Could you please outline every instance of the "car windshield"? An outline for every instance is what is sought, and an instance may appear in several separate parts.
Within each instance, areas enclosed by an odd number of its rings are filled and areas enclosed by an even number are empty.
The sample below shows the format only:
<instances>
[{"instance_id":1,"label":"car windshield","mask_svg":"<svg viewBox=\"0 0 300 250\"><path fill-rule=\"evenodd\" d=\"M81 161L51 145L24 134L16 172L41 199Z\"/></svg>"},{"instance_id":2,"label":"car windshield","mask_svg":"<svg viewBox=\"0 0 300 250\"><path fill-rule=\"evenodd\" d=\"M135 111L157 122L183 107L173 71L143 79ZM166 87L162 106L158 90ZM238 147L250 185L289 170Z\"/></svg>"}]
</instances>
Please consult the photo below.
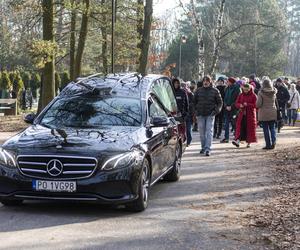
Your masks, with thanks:
<instances>
[{"instance_id":1,"label":"car windshield","mask_svg":"<svg viewBox=\"0 0 300 250\"><path fill-rule=\"evenodd\" d=\"M50 128L71 127L82 128L108 126L140 126L142 121L141 102L139 99L116 97L103 98L95 97L84 97L76 97L65 99L58 99L45 113L40 121L40 124Z\"/></svg>"}]
</instances>

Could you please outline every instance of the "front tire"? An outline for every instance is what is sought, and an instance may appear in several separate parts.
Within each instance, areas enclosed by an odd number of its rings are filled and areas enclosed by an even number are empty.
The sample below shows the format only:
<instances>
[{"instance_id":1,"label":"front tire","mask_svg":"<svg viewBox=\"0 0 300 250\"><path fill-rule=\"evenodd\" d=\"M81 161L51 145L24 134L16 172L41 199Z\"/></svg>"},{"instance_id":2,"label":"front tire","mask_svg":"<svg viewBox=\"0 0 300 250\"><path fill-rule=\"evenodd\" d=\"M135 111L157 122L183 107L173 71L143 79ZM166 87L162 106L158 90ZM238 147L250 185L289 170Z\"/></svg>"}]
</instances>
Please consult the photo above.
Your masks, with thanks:
<instances>
[{"instance_id":1,"label":"front tire","mask_svg":"<svg viewBox=\"0 0 300 250\"><path fill-rule=\"evenodd\" d=\"M145 210L147 208L149 200L150 177L151 176L150 171L150 165L148 161L148 160L145 159L143 163L142 172L140 178L140 180L138 190L138 199L137 199L130 204L127 205L127 207L130 211L135 212L141 212Z\"/></svg>"},{"instance_id":2,"label":"front tire","mask_svg":"<svg viewBox=\"0 0 300 250\"><path fill-rule=\"evenodd\" d=\"M175 158L173 166L171 170L165 175L164 180L169 181L170 181L174 182L179 180L180 178L181 170L181 166L182 150L180 145L179 142L176 148Z\"/></svg>"}]
</instances>

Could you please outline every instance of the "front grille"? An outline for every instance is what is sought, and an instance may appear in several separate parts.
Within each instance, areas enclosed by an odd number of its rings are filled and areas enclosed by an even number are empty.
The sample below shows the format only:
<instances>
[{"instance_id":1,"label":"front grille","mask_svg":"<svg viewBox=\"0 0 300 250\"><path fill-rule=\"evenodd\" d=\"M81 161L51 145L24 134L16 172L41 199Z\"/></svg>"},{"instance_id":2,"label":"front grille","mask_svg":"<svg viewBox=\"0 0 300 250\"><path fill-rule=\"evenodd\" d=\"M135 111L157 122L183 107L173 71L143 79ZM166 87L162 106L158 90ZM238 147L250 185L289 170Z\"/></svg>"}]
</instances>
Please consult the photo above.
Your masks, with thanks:
<instances>
[{"instance_id":1,"label":"front grille","mask_svg":"<svg viewBox=\"0 0 300 250\"><path fill-rule=\"evenodd\" d=\"M97 159L90 157L67 156L53 155L20 155L17 159L19 169L23 175L36 178L51 179L62 179L60 180L73 179L86 178L92 175L96 169L97 165Z\"/></svg>"}]
</instances>

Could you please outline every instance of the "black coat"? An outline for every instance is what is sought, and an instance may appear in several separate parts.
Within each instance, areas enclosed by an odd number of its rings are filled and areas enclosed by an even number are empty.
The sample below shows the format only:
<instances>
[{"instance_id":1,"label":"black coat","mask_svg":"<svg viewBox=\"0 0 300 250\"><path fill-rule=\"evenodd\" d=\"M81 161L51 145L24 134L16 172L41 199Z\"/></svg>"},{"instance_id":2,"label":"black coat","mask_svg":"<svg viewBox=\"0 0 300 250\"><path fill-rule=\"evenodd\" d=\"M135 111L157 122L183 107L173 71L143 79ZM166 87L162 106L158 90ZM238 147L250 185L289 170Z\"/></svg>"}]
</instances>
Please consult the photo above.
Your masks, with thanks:
<instances>
[{"instance_id":1,"label":"black coat","mask_svg":"<svg viewBox=\"0 0 300 250\"><path fill-rule=\"evenodd\" d=\"M208 116L212 115L214 116L218 114L221 110L223 106L223 102L220 93L218 89L213 87L209 87L207 88L203 87L198 89L197 90L194 96L194 104L195 112L197 116Z\"/></svg>"},{"instance_id":2,"label":"black coat","mask_svg":"<svg viewBox=\"0 0 300 250\"><path fill-rule=\"evenodd\" d=\"M188 113L188 117L192 119L194 115L195 110L194 109L194 94L191 92L187 92L188 100L189 108Z\"/></svg>"},{"instance_id":3,"label":"black coat","mask_svg":"<svg viewBox=\"0 0 300 250\"><path fill-rule=\"evenodd\" d=\"M183 89L179 88L180 89L175 89L175 94L177 105L178 111L183 115L181 116L186 117L188 115L189 109L188 97L186 93Z\"/></svg>"},{"instance_id":4,"label":"black coat","mask_svg":"<svg viewBox=\"0 0 300 250\"><path fill-rule=\"evenodd\" d=\"M277 89L278 91L276 96L278 101L279 107L284 108L287 103L290 99L290 95L287 88L283 86L281 86L277 87Z\"/></svg>"}]
</instances>

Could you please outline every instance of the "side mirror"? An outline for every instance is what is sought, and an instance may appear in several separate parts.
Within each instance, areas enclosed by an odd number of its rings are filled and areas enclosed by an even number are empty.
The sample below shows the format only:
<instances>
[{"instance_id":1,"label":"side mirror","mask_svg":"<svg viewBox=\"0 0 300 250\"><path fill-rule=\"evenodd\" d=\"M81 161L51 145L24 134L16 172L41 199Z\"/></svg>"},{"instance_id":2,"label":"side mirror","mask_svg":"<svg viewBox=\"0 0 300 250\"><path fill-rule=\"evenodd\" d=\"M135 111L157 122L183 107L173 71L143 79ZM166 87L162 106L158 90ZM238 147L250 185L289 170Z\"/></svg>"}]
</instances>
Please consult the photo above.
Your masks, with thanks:
<instances>
[{"instance_id":1,"label":"side mirror","mask_svg":"<svg viewBox=\"0 0 300 250\"><path fill-rule=\"evenodd\" d=\"M151 118L151 127L165 127L169 126L170 122L169 118L167 117L157 117L159 116Z\"/></svg>"},{"instance_id":2,"label":"side mirror","mask_svg":"<svg viewBox=\"0 0 300 250\"><path fill-rule=\"evenodd\" d=\"M26 123L33 124L35 117L36 119L36 114L32 113L28 114L24 117L24 120Z\"/></svg>"}]
</instances>

